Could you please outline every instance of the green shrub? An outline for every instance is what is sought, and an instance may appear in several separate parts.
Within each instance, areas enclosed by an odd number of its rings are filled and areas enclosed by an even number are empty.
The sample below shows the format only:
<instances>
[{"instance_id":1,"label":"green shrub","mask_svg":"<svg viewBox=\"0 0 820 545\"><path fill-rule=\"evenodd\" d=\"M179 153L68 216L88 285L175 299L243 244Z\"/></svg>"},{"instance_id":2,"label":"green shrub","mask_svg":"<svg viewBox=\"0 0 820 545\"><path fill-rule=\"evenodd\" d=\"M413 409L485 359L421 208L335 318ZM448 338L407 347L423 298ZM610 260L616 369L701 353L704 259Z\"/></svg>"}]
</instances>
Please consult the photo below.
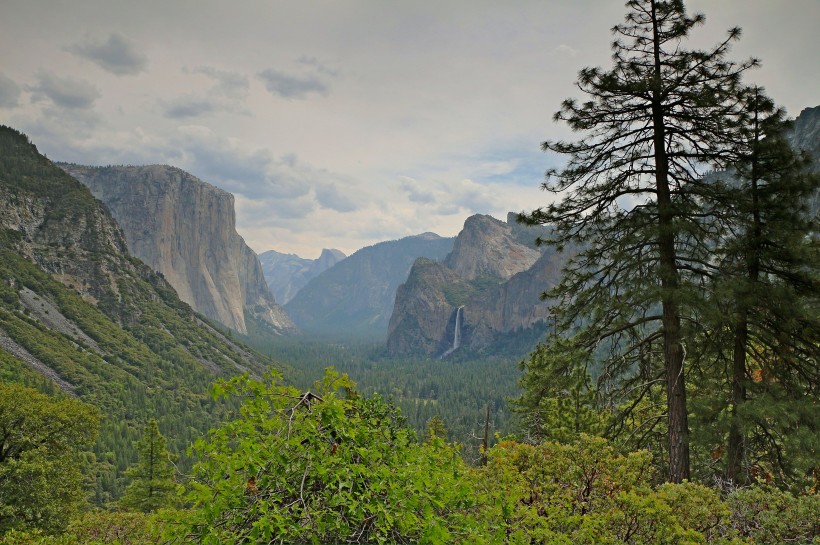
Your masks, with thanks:
<instances>
[{"instance_id":1,"label":"green shrub","mask_svg":"<svg viewBox=\"0 0 820 545\"><path fill-rule=\"evenodd\" d=\"M733 524L743 538L749 539L758 544L782 544L786 543L807 544L820 542L820 496L816 492L797 495L782 491L772 485L757 485L751 487L737 490L728 497L728 504L731 511L731 519Z\"/></svg>"},{"instance_id":2,"label":"green shrub","mask_svg":"<svg viewBox=\"0 0 820 545\"><path fill-rule=\"evenodd\" d=\"M244 399L239 416L196 443L193 449L198 458L188 496L193 507L172 532L177 539L204 544L238 543L242 542L325 543L359 542L364 543L445 543L454 540L446 519L447 513L468 503L469 492L460 481L466 470L456 451L438 439L422 445L406 427L397 410L377 396L368 399L354 395L340 397L339 390L353 388L348 378L329 370L314 395L278 385L276 381L258 382L242 377L217 385L217 391Z\"/></svg>"}]
</instances>

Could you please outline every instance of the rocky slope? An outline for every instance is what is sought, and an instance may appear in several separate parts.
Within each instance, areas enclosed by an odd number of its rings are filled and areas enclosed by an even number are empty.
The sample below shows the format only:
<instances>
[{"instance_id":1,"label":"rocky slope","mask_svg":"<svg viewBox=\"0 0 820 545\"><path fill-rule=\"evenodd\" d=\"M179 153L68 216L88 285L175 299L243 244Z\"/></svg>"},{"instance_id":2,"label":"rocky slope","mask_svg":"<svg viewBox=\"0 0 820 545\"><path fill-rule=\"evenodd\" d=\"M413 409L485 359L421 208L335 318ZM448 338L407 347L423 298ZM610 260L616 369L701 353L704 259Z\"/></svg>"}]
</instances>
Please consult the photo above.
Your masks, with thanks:
<instances>
[{"instance_id":1,"label":"rocky slope","mask_svg":"<svg viewBox=\"0 0 820 545\"><path fill-rule=\"evenodd\" d=\"M558 281L562 259L550 248L536 249L534 242L540 231L519 225L511 213L506 223L489 216L476 215L467 219L455 242L452 252L440 264L420 259L414 263L407 282L398 289L394 308L389 325L387 347L392 355L423 354L438 356L447 353L456 345L474 350L486 350L504 342L504 338L535 328L542 332L549 317L548 305L538 298L542 292Z\"/></svg>"},{"instance_id":2,"label":"rocky slope","mask_svg":"<svg viewBox=\"0 0 820 545\"><path fill-rule=\"evenodd\" d=\"M89 167L60 163L62 168L89 188L93 194L107 206L123 230L131 253L162 274L175 289L181 299L206 316L242 334L248 334L247 318L253 319L276 332L289 332L295 329L284 310L277 304L265 281L262 268L256 255L236 232L233 196L177 168L160 165L143 166Z\"/></svg>"},{"instance_id":3,"label":"rocky slope","mask_svg":"<svg viewBox=\"0 0 820 545\"><path fill-rule=\"evenodd\" d=\"M260 377L272 363L226 337L196 315L160 274L127 253L125 236L107 209L80 183L39 154L25 136L12 129L0 126L0 380L24 383L50 393L58 389L100 407L103 416L99 439L94 449L98 457L96 498L100 503L110 500L123 481L123 470L136 459L137 452L131 447L149 418L157 418L174 451L181 455L180 467L186 467L185 450L192 440L215 424L224 412L210 395L210 388L216 377L227 377L247 372Z\"/></svg>"},{"instance_id":4,"label":"rocky slope","mask_svg":"<svg viewBox=\"0 0 820 545\"><path fill-rule=\"evenodd\" d=\"M284 308L303 332L327 336L348 338L384 338L393 308L397 288L405 281L413 263L419 256L435 260L443 259L453 247L453 239L440 237L432 232L393 241L382 242L359 250L308 282Z\"/></svg>"},{"instance_id":5,"label":"rocky slope","mask_svg":"<svg viewBox=\"0 0 820 545\"><path fill-rule=\"evenodd\" d=\"M259 258L266 281L277 302L284 305L290 301L303 286L308 282L346 257L344 253L335 249L323 249L319 258L314 260L302 258L294 254L286 254L271 250L259 254Z\"/></svg>"}]
</instances>

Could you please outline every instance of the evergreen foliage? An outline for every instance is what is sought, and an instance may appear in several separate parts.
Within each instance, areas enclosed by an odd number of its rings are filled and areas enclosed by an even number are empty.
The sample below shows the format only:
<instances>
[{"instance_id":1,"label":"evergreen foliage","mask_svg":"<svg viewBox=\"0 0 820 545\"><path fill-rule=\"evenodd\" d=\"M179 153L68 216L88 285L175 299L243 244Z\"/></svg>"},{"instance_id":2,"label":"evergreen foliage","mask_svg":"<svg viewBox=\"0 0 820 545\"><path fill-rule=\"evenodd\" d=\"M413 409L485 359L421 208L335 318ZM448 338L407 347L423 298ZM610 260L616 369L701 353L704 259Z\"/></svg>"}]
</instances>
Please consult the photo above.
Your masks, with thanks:
<instances>
[{"instance_id":1,"label":"evergreen foliage","mask_svg":"<svg viewBox=\"0 0 820 545\"><path fill-rule=\"evenodd\" d=\"M811 471L817 467L815 446L820 442L820 406L817 387L820 382L820 259L816 238L818 224L808 215L807 201L820 187L820 176L809 172L810 159L792 150L785 137L784 113L757 87L749 89L744 103L750 118L739 129L744 144L726 185L732 189L727 215L729 222L718 249L720 272L714 278L716 294L713 307L720 308L713 330L727 335L713 334L708 347L718 354L713 358L729 369L731 396L725 397L730 414L726 453L726 478L736 482L749 482L753 472L766 472L782 482L811 481Z\"/></svg>"},{"instance_id":2,"label":"evergreen foliage","mask_svg":"<svg viewBox=\"0 0 820 545\"><path fill-rule=\"evenodd\" d=\"M567 335L577 331L579 342L590 352L599 346L608 351L599 384L617 407L631 408L630 399L641 399L660 380L666 385L666 418L669 479L675 483L690 478L688 409L686 399L685 340L692 315L702 303L701 282L710 269L709 252L716 235L714 224L702 221L704 215L717 213L722 195L715 196L702 176L704 167L726 165L736 146L729 129L742 118L740 75L757 61L736 64L726 59L728 48L740 35L739 29L731 29L726 40L709 51L691 51L682 46L692 29L704 22L703 15L688 16L681 0L629 0L624 24L614 26L613 68L584 68L579 74L578 86L589 99L581 103L568 98L554 118L585 134L578 142L545 142L542 148L570 157L565 169L549 172L543 189L563 195L560 201L522 216L523 222L554 225L554 230L546 239L561 248L573 245L580 249L568 265L561 283L549 294L556 299L557 331Z\"/></svg>"},{"instance_id":3,"label":"evergreen foliage","mask_svg":"<svg viewBox=\"0 0 820 545\"><path fill-rule=\"evenodd\" d=\"M519 383L522 394L517 398L512 400L513 410L522 416L522 426L531 442L554 441L565 443L572 442L582 434L593 435L602 435L606 428L607 414L597 407L595 392L588 372L589 354L570 340L555 337L538 345L529 357L520 363L523 373Z\"/></svg>"},{"instance_id":4,"label":"evergreen foliage","mask_svg":"<svg viewBox=\"0 0 820 545\"><path fill-rule=\"evenodd\" d=\"M125 475L131 480L119 502L123 507L148 513L153 512L161 508L175 504L176 486L174 479L174 468L170 453L166 447L166 439L159 431L157 421L152 418L144 429L143 436L137 445L139 460L135 465L128 468Z\"/></svg>"}]
</instances>

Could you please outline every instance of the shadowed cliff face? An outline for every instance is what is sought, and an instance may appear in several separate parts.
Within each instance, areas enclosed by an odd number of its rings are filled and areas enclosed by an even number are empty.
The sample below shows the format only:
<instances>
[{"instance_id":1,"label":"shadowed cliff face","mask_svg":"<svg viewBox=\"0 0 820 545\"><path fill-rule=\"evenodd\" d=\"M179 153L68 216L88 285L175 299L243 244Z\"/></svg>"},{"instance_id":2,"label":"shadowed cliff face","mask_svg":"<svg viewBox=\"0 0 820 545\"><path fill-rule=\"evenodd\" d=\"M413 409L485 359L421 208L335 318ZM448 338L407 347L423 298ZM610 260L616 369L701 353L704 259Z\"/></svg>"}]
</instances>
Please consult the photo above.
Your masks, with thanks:
<instances>
[{"instance_id":1,"label":"shadowed cliff face","mask_svg":"<svg viewBox=\"0 0 820 545\"><path fill-rule=\"evenodd\" d=\"M542 252L534 247L534 241L541 232L516 224L512 214L506 223L485 215L476 215L467 219L455 242L452 252L440 263L419 259L414 263L406 283L398 289L389 327L387 349L393 355L417 354L440 355L452 347L456 328L458 308L463 306L460 324L460 345L475 350L489 349L508 335L534 328L545 328L549 315L549 304L540 299L540 294L558 281L563 260L553 249L545 247Z\"/></svg>"},{"instance_id":2,"label":"shadowed cliff face","mask_svg":"<svg viewBox=\"0 0 820 545\"><path fill-rule=\"evenodd\" d=\"M96 197L105 203L124 231L130 252L161 273L176 290L181 298L199 312L240 333L247 334L246 313L281 332L294 330L294 326L284 311L275 301L266 283L257 257L235 230L234 200L232 195L208 184L177 168L158 165L135 167L90 167L60 164L63 169L87 186Z\"/></svg>"}]
</instances>

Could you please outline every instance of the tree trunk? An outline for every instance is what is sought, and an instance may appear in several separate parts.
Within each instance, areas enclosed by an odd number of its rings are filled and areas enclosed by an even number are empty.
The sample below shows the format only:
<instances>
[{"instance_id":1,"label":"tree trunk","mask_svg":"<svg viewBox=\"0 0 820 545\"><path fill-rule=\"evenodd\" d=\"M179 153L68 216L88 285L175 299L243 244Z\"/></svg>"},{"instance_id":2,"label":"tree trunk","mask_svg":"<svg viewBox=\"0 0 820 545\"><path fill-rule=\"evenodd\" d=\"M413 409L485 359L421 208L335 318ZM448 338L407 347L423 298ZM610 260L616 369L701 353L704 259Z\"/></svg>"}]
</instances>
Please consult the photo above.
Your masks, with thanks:
<instances>
[{"instance_id":1,"label":"tree trunk","mask_svg":"<svg viewBox=\"0 0 820 545\"><path fill-rule=\"evenodd\" d=\"M746 371L746 348L748 333L747 313L742 308L736 326L733 358L732 385L731 399L732 403L731 422L728 440L727 454L728 458L726 478L734 483L738 483L738 478L741 471L741 464L743 457L743 436L740 429L738 412L746 396L744 383Z\"/></svg>"},{"instance_id":2,"label":"tree trunk","mask_svg":"<svg viewBox=\"0 0 820 545\"><path fill-rule=\"evenodd\" d=\"M664 349L667 395L669 482L679 483L690 478L688 418L684 374L684 353L682 344L679 308L675 299L679 286L679 276L676 262L674 220L668 174L669 170L669 160L666 150L664 117L662 108L660 47L655 4L653 0L652 9L654 47L654 78L652 108L656 186L658 207L658 235L659 269L661 284L662 319L664 338Z\"/></svg>"},{"instance_id":3,"label":"tree trunk","mask_svg":"<svg viewBox=\"0 0 820 545\"><path fill-rule=\"evenodd\" d=\"M740 475L744 453L743 437L739 420L739 411L746 398L745 380L747 371L746 350L748 342L748 292L744 289L740 294L738 318L735 330L735 341L733 357L732 386L731 400L732 404L731 422L727 450L728 459L726 477L736 484ZM759 279L760 272L760 254L762 243L762 224L758 191L759 167L758 169L759 143L762 137L758 109L758 93L756 88L755 93L755 104L750 178L752 206L752 236L746 257L748 270L749 290L753 290Z\"/></svg>"}]
</instances>

